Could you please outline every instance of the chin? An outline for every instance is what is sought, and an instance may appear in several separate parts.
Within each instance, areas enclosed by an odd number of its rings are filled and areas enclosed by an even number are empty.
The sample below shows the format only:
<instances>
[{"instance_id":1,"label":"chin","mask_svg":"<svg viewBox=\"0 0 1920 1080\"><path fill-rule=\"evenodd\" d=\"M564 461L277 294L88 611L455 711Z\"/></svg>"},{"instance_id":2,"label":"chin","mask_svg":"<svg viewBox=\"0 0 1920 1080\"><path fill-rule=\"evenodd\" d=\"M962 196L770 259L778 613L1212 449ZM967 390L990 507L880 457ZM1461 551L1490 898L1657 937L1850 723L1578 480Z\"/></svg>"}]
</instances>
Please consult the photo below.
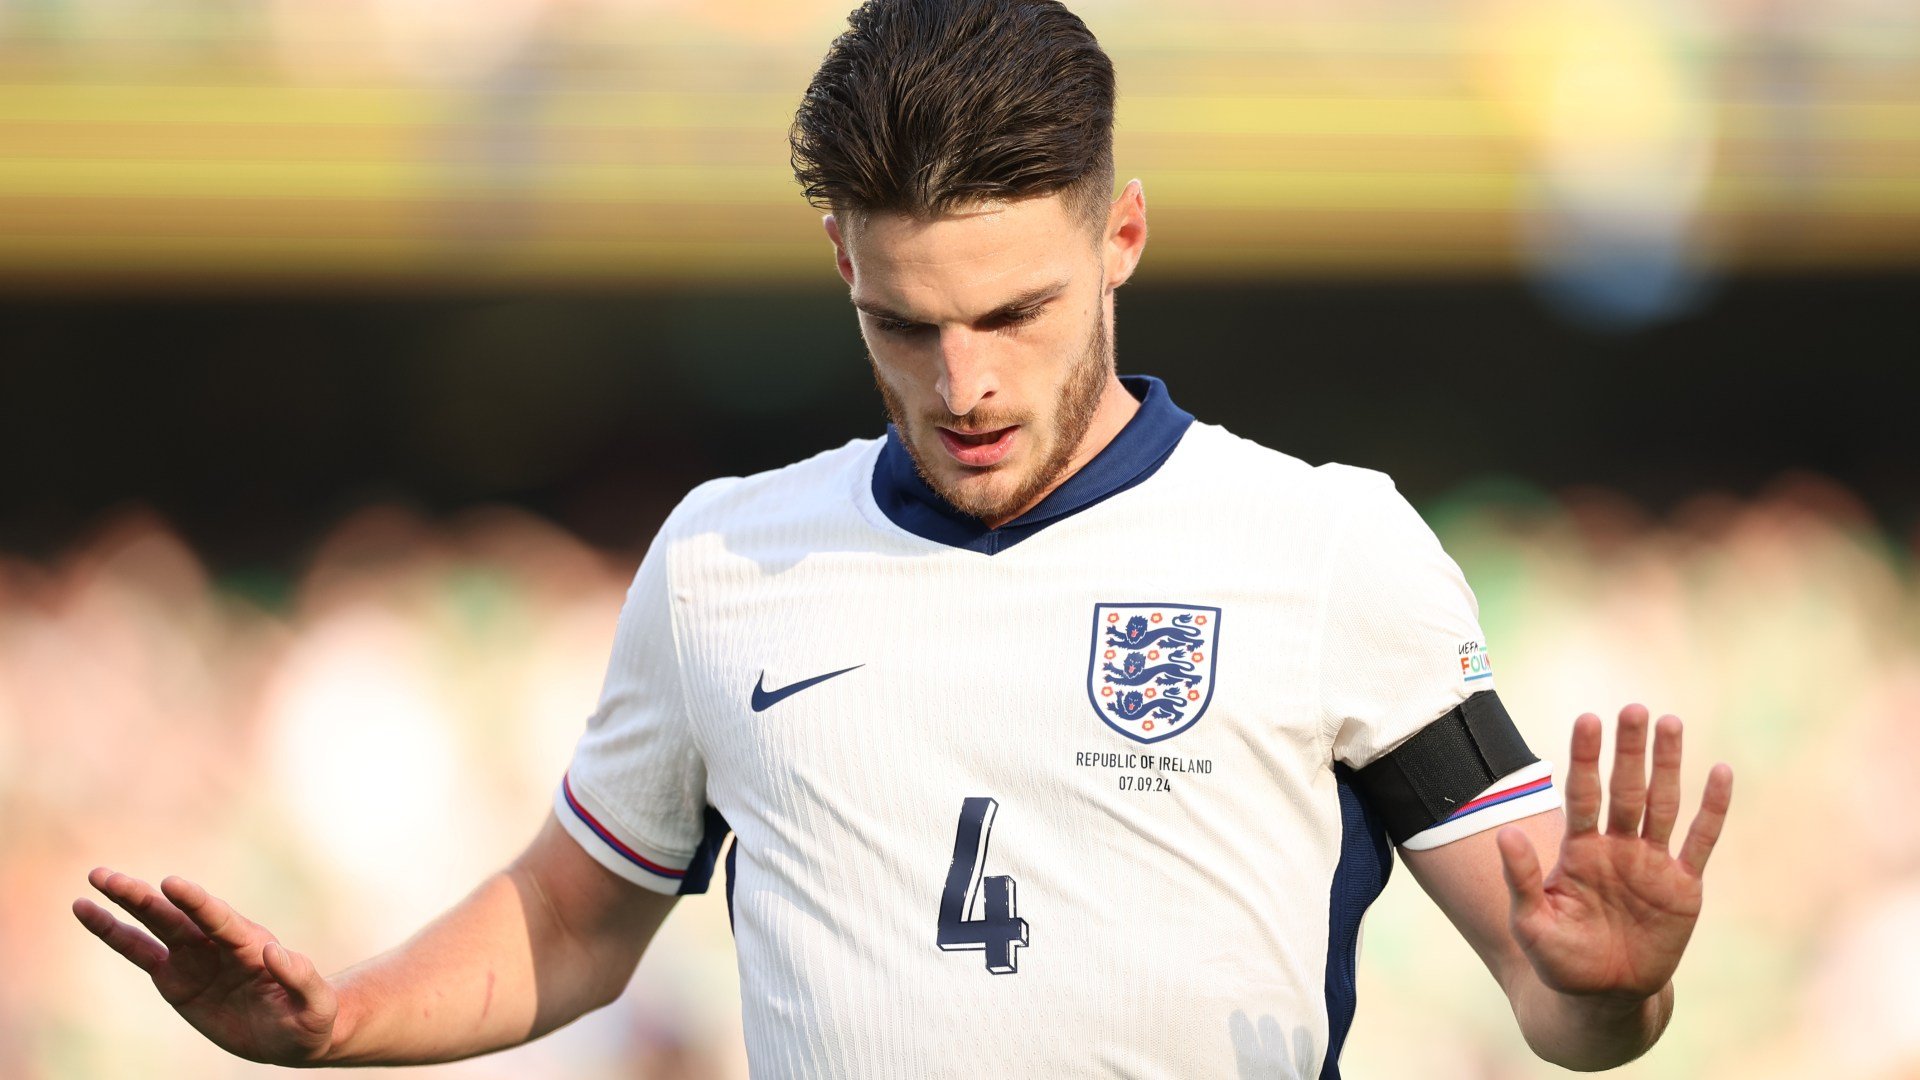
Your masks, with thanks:
<instances>
[{"instance_id":1,"label":"chin","mask_svg":"<svg viewBox=\"0 0 1920 1080\"><path fill-rule=\"evenodd\" d=\"M922 477L937 494L955 509L982 522L1005 522L1028 503L1036 492L1036 474L1047 462L1048 454L1030 444L1018 447L1010 457L986 469L964 467L950 458L938 437L929 428L924 443L916 437L908 442Z\"/></svg>"},{"instance_id":2,"label":"chin","mask_svg":"<svg viewBox=\"0 0 1920 1080\"><path fill-rule=\"evenodd\" d=\"M936 447L938 466L933 470L922 469L923 477L940 497L963 513L983 519L994 517L1018 491L1020 477L1010 470L1011 463L1003 462L987 470L966 469L945 459L945 449Z\"/></svg>"},{"instance_id":3,"label":"chin","mask_svg":"<svg viewBox=\"0 0 1920 1080\"><path fill-rule=\"evenodd\" d=\"M999 518L1012 508L1011 497L1016 494L1017 484L1009 482L998 475L975 474L962 478L943 478L943 483L935 491L956 508L969 515L983 519Z\"/></svg>"}]
</instances>

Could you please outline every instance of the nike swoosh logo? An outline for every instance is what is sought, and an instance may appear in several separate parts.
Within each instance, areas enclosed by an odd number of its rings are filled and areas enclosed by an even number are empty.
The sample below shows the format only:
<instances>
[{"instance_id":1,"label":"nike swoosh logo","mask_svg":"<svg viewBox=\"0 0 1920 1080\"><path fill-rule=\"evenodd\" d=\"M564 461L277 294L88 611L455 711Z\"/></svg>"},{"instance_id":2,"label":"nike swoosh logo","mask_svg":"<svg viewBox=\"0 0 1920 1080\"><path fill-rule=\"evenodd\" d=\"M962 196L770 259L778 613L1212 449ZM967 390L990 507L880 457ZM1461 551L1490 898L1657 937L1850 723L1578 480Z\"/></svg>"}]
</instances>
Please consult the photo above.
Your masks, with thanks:
<instances>
[{"instance_id":1,"label":"nike swoosh logo","mask_svg":"<svg viewBox=\"0 0 1920 1080\"><path fill-rule=\"evenodd\" d=\"M863 664L809 678L771 691L764 689L764 672L763 670L752 692L751 707L754 712L762 712L790 696L833 678L864 666Z\"/></svg>"}]
</instances>

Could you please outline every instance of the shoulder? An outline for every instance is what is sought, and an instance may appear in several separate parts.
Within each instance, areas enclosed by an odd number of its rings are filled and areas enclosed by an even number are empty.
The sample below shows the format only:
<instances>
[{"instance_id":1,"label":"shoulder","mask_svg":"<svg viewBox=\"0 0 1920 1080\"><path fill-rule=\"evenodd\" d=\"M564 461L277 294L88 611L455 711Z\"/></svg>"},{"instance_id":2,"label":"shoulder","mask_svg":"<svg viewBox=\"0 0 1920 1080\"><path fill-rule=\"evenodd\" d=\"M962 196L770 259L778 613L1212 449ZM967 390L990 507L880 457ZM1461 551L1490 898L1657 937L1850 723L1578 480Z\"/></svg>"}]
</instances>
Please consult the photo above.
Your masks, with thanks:
<instances>
[{"instance_id":1,"label":"shoulder","mask_svg":"<svg viewBox=\"0 0 1920 1080\"><path fill-rule=\"evenodd\" d=\"M1183 441L1178 461L1189 479L1215 487L1221 496L1252 500L1294 520L1306 514L1335 529L1356 512L1370 512L1385 504L1404 503L1388 473L1335 462L1312 465L1297 457L1237 435L1220 426L1196 421Z\"/></svg>"},{"instance_id":2,"label":"shoulder","mask_svg":"<svg viewBox=\"0 0 1920 1080\"><path fill-rule=\"evenodd\" d=\"M679 502L661 529L660 540L676 542L703 535L806 533L833 526L836 521L858 521L854 495L868 481L883 437L856 439L789 465L749 475L717 478L698 485Z\"/></svg>"}]
</instances>

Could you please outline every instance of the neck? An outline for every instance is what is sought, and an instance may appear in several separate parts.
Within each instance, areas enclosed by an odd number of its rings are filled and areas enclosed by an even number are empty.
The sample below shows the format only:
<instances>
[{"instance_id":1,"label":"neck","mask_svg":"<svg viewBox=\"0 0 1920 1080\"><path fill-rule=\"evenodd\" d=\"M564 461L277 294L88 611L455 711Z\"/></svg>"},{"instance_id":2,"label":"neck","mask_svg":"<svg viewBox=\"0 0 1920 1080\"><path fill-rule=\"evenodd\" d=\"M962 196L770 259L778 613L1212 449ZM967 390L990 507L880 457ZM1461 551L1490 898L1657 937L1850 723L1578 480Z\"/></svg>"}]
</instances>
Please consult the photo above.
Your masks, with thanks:
<instances>
[{"instance_id":1,"label":"neck","mask_svg":"<svg viewBox=\"0 0 1920 1080\"><path fill-rule=\"evenodd\" d=\"M1092 421L1066 466L1052 482L1023 505L1002 517L985 522L991 528L998 528L1018 518L1037 506L1108 446L1139 410L1140 404L1119 380L1116 372L1108 375Z\"/></svg>"}]
</instances>

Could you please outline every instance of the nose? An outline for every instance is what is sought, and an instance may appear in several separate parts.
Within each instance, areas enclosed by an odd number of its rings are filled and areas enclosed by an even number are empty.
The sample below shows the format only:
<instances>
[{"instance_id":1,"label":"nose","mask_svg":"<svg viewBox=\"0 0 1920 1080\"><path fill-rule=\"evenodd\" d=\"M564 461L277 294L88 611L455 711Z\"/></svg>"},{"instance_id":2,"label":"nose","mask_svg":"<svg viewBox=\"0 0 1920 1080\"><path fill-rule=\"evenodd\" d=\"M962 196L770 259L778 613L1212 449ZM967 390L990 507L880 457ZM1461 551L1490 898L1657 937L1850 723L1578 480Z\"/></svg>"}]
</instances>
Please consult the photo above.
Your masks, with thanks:
<instances>
[{"instance_id":1,"label":"nose","mask_svg":"<svg viewBox=\"0 0 1920 1080\"><path fill-rule=\"evenodd\" d=\"M973 329L966 327L943 327L940 332L940 373L936 387L951 415L962 416L972 411L996 393L997 383L990 357L990 348Z\"/></svg>"}]
</instances>

